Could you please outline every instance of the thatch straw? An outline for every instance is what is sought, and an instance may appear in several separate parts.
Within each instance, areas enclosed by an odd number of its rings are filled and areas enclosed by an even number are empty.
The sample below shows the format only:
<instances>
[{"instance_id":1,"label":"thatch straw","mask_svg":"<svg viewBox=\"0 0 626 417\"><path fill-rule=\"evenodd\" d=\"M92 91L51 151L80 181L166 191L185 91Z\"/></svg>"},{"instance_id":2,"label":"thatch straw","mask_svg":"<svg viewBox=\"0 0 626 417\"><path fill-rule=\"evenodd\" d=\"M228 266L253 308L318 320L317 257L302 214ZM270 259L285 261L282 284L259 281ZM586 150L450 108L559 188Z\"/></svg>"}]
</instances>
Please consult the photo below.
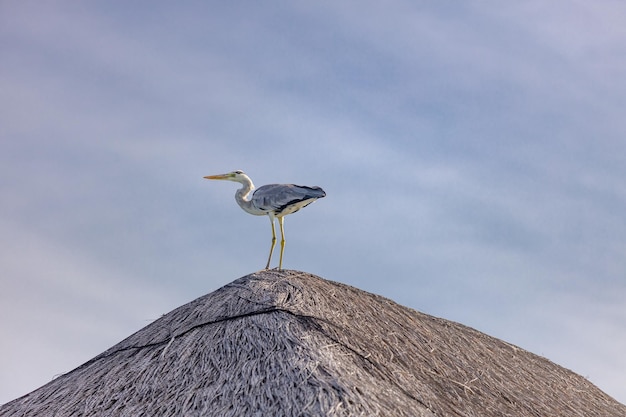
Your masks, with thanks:
<instances>
[{"instance_id":1,"label":"thatch straw","mask_svg":"<svg viewBox=\"0 0 626 417\"><path fill-rule=\"evenodd\" d=\"M401 306L387 299L305 273L293 271L264 271L249 275L173 311L83 365L25 396L0 407L0 416L528 416L626 416L626 408L580 376L536 355L462 325L423 314Z\"/></svg>"}]
</instances>

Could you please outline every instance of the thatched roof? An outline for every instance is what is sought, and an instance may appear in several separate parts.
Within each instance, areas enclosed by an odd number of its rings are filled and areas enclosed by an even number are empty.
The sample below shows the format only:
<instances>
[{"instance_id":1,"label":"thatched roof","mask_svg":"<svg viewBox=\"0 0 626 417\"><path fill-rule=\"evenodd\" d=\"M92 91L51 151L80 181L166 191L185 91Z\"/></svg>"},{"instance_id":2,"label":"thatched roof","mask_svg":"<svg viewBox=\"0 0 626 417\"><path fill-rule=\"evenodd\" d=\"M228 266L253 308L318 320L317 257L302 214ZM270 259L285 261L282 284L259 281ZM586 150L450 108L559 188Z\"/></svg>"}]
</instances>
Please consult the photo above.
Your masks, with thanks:
<instances>
[{"instance_id":1,"label":"thatched roof","mask_svg":"<svg viewBox=\"0 0 626 417\"><path fill-rule=\"evenodd\" d=\"M243 277L220 289L174 310L83 365L27 395L0 407L0 416L466 416L626 416L626 407L605 394L584 378L541 357L457 323L429 316L399 305L387 299L305 273L293 271L263 271Z\"/></svg>"}]
</instances>

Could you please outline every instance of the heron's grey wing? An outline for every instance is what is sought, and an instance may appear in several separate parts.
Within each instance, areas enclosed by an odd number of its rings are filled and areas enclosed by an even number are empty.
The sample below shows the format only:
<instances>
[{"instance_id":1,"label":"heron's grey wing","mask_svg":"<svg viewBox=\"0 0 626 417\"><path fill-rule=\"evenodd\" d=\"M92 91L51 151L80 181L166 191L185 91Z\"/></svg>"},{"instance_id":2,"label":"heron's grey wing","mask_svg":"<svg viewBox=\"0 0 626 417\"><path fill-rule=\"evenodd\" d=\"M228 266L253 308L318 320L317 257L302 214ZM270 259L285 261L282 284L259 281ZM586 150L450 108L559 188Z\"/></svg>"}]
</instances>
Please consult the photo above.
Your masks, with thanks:
<instances>
[{"instance_id":1,"label":"heron's grey wing","mask_svg":"<svg viewBox=\"0 0 626 417\"><path fill-rule=\"evenodd\" d=\"M252 200L253 205L259 209L273 213L278 216L293 213L311 203L317 199L326 196L325 192L319 187L315 187L301 186L293 184L272 184L266 185L259 188L253 193Z\"/></svg>"}]
</instances>

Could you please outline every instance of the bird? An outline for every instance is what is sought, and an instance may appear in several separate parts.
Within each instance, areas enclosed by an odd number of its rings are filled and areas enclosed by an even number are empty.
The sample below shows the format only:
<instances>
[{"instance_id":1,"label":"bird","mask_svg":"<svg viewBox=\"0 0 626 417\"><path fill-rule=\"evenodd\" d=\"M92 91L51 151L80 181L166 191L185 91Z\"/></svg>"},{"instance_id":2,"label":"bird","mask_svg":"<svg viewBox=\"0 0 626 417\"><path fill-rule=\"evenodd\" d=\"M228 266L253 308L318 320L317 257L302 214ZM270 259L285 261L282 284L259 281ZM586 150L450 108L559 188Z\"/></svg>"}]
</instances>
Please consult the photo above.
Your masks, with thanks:
<instances>
[{"instance_id":1,"label":"bird","mask_svg":"<svg viewBox=\"0 0 626 417\"><path fill-rule=\"evenodd\" d=\"M213 180L226 180L240 183L243 187L236 191L235 200L243 210L252 215L268 215L271 223L272 237L270 250L265 270L269 269L276 242L275 219L278 219L281 235L281 246L278 270L282 270L283 257L285 244L284 223L284 216L294 213L314 202L318 199L326 196L325 190L317 186L303 186L292 184L270 184L262 186L256 189L250 177L240 170L236 170L225 174L211 175L202 178Z\"/></svg>"}]
</instances>

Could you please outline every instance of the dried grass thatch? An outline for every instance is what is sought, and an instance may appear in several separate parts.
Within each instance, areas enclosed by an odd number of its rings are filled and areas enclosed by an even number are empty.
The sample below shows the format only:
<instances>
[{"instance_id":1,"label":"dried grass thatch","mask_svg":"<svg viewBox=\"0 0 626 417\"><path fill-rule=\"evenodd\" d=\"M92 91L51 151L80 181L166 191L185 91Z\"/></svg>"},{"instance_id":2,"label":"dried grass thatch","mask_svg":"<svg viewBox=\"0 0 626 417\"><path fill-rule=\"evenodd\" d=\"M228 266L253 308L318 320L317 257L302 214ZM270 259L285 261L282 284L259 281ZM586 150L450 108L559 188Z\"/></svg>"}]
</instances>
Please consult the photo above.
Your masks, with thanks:
<instances>
[{"instance_id":1,"label":"dried grass thatch","mask_svg":"<svg viewBox=\"0 0 626 417\"><path fill-rule=\"evenodd\" d=\"M536 355L462 325L423 314L399 305L387 299L305 273L293 271L263 271L242 278L171 312L90 361L29 394L0 407L0 416L478 416L626 416L626 408L580 376Z\"/></svg>"}]
</instances>

